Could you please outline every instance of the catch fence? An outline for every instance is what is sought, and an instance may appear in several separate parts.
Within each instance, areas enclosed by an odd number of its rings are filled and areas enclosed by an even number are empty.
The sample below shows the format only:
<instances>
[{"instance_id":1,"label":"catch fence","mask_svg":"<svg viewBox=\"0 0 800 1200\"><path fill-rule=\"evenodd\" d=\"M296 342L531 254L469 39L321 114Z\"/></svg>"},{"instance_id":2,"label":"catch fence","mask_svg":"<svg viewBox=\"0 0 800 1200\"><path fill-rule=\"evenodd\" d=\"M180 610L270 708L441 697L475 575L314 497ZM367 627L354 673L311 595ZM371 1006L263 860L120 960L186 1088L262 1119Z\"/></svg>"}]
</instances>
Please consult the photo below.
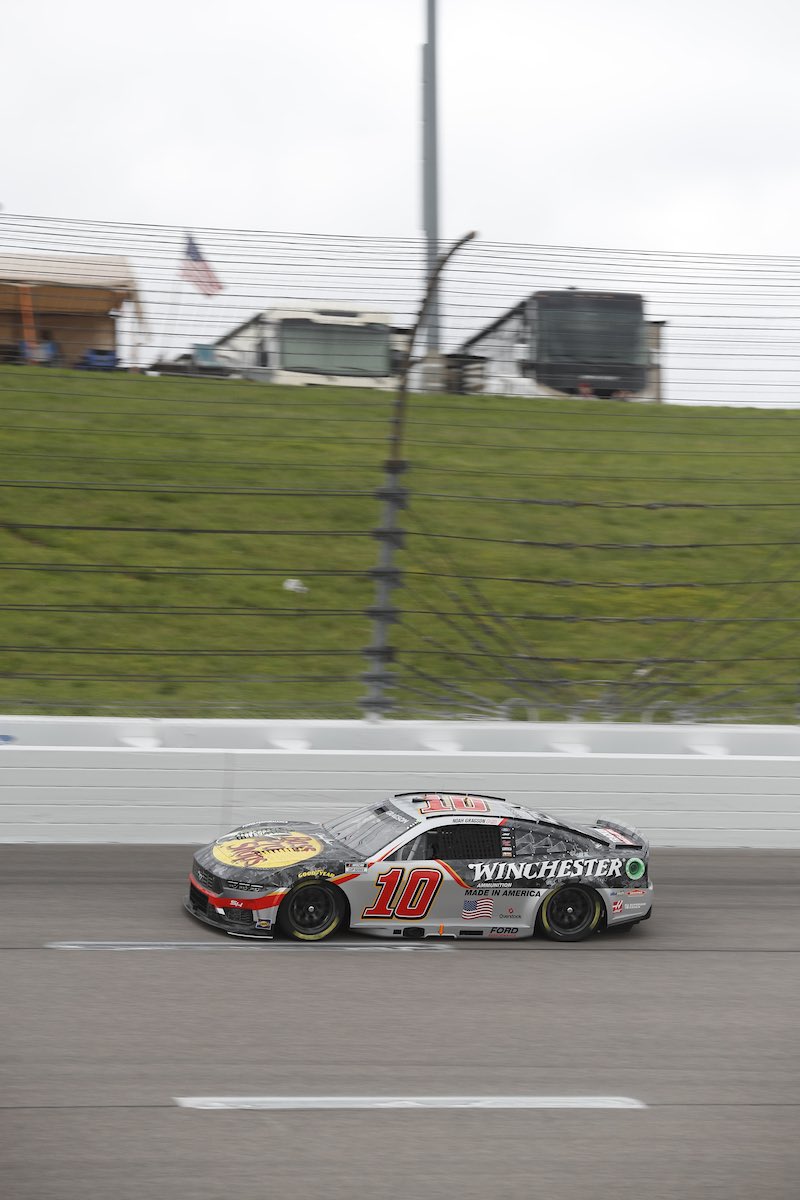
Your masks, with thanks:
<instances>
[{"instance_id":1,"label":"catch fence","mask_svg":"<svg viewBox=\"0 0 800 1200\"><path fill-rule=\"evenodd\" d=\"M295 717L357 716L364 708L373 632L382 480L394 406L393 387L296 387L271 381L269 361L238 371L231 333L263 313L312 307L386 316L400 359L424 289L422 241L370 239L200 229L191 235L223 289L206 296L184 278L186 231L171 228L13 216L0 215L0 296L25 292L6 304L5 364L0 369L4 435L0 449L0 613L0 708L8 712ZM661 405L625 396L495 394L471 389L464 373L439 371L441 385L464 384L462 392L414 393L408 404L391 635L383 663L391 716L664 721L796 721L800 704L799 424L800 302L797 259L502 245L475 241L448 268L441 295L443 354L456 356L475 335L538 291L642 295L647 320L660 323ZM79 260L127 259L140 308L120 298L116 370L73 369L57 320L75 331L95 303ZM34 257L62 267L47 296L2 264ZM46 332L62 353L53 366L25 354L19 343L44 344ZM506 374L512 389L524 356L510 339Z\"/></svg>"}]
</instances>

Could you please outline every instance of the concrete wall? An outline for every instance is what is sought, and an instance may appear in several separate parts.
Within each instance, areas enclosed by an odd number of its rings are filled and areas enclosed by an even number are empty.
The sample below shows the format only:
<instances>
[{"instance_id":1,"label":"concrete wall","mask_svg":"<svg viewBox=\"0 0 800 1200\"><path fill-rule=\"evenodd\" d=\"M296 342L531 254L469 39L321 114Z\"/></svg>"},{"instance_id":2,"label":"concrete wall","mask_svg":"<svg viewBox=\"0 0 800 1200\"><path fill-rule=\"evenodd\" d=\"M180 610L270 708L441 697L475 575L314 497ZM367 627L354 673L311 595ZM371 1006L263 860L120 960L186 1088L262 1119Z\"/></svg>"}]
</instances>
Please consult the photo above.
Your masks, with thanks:
<instances>
[{"instance_id":1,"label":"concrete wall","mask_svg":"<svg viewBox=\"0 0 800 1200\"><path fill-rule=\"evenodd\" d=\"M502 795L580 822L608 814L642 827L657 846L800 848L800 729L794 727L410 722L133 720L94 718L0 717L0 840L8 842L146 842L198 844L244 821L273 817L321 819L399 790L449 788Z\"/></svg>"}]
</instances>

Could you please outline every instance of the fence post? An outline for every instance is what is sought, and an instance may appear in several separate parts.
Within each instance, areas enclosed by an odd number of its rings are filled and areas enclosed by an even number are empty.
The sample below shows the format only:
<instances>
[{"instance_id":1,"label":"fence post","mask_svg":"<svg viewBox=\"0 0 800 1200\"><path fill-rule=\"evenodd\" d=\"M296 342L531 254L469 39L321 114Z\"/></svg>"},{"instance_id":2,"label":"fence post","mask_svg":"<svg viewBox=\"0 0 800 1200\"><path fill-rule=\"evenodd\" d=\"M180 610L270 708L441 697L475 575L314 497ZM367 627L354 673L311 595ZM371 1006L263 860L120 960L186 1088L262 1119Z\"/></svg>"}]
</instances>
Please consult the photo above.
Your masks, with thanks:
<instances>
[{"instance_id":1,"label":"fence post","mask_svg":"<svg viewBox=\"0 0 800 1200\"><path fill-rule=\"evenodd\" d=\"M393 602L395 590L402 585L402 573L396 565L395 554L403 546L403 533L400 523L400 513L407 503L408 491L402 484L402 476L409 466L403 455L403 445L407 410L408 380L415 342L436 291L436 286L443 269L458 250L477 235L471 231L453 244L447 252L440 256L433 271L428 276L425 294L411 333L392 412L389 455L384 464L384 483L375 491L376 498L383 502L381 522L373 534L379 542L378 564L370 573L375 582L374 604L366 611L372 620L372 641L365 651L368 668L361 677L369 688L361 704L365 717L374 719L390 714L395 702L387 693L395 679L391 667L396 653L389 643L391 628L397 618L398 610Z\"/></svg>"}]
</instances>

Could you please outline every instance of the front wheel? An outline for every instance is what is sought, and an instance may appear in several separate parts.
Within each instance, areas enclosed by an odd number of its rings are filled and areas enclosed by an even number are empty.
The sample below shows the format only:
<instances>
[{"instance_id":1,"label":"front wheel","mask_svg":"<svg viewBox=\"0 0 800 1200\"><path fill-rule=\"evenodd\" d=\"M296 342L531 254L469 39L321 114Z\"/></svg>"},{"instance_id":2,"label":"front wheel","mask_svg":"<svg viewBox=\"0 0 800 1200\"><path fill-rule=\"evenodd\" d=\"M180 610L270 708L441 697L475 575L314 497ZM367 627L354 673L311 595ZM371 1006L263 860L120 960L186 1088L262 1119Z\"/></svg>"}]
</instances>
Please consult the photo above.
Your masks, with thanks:
<instances>
[{"instance_id":1,"label":"front wheel","mask_svg":"<svg viewBox=\"0 0 800 1200\"><path fill-rule=\"evenodd\" d=\"M583 886L567 884L550 893L543 903L540 913L539 923L545 935L553 940L564 941L578 941L587 937L597 929L602 913L602 907L599 895L593 890Z\"/></svg>"},{"instance_id":2,"label":"front wheel","mask_svg":"<svg viewBox=\"0 0 800 1200\"><path fill-rule=\"evenodd\" d=\"M278 915L278 924L283 933L294 940L307 941L318 941L330 936L341 926L345 910L343 898L339 889L329 884L311 880L293 888L282 902Z\"/></svg>"}]
</instances>

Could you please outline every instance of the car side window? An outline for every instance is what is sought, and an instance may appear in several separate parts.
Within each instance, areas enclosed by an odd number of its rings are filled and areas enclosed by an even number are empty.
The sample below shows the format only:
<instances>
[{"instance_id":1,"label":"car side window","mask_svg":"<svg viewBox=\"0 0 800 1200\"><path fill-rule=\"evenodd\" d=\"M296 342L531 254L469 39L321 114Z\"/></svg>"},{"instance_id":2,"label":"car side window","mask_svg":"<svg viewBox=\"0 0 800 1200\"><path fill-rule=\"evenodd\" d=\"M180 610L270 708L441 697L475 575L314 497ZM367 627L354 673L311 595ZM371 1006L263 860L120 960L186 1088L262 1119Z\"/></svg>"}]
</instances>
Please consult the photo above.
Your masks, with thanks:
<instances>
[{"instance_id":1,"label":"car side window","mask_svg":"<svg viewBox=\"0 0 800 1200\"><path fill-rule=\"evenodd\" d=\"M416 861L425 860L431 857L428 851L428 832L423 832L394 851L385 861Z\"/></svg>"},{"instance_id":2,"label":"car side window","mask_svg":"<svg viewBox=\"0 0 800 1200\"><path fill-rule=\"evenodd\" d=\"M500 828L496 825L470 824L457 824L431 829L428 834L430 857L446 860L494 859L502 857Z\"/></svg>"}]
</instances>

